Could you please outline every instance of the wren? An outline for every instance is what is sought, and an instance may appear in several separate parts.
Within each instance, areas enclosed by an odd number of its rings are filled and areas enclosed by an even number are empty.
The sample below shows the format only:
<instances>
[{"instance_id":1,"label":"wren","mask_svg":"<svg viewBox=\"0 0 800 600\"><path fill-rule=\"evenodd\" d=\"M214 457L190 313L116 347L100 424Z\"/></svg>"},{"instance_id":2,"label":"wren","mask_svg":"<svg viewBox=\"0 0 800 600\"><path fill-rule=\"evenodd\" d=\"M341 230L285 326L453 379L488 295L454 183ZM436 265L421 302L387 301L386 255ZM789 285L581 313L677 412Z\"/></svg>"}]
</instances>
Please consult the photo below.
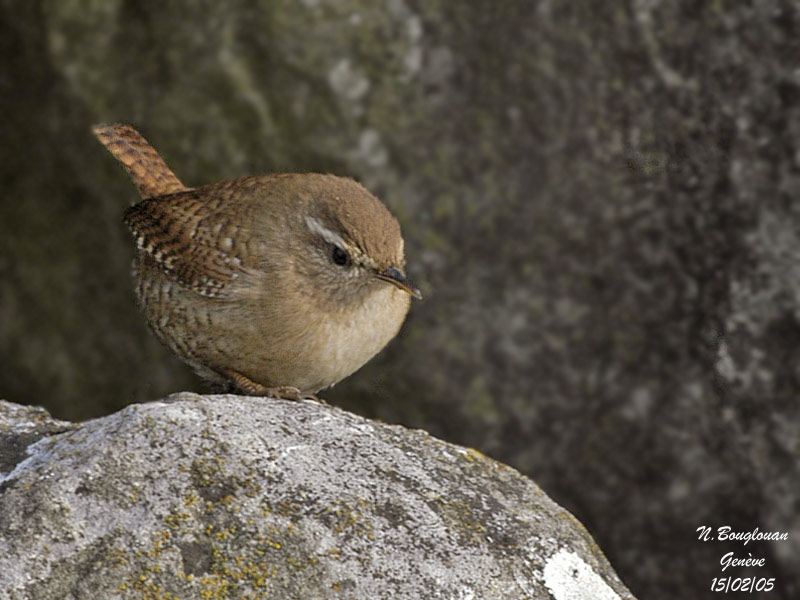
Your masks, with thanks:
<instances>
[{"instance_id":1,"label":"wren","mask_svg":"<svg viewBox=\"0 0 800 600\"><path fill-rule=\"evenodd\" d=\"M396 336L409 310L411 299L422 295L405 275L404 242L398 222L383 203L353 179L326 174L278 174L242 177L190 188L178 179L154 148L130 125L95 125L94 134L128 171L143 199L126 210L124 220L134 236L137 250L134 267L137 302L156 336L203 378L249 395L270 395L288 398L310 397L355 372Z\"/></svg>"}]
</instances>

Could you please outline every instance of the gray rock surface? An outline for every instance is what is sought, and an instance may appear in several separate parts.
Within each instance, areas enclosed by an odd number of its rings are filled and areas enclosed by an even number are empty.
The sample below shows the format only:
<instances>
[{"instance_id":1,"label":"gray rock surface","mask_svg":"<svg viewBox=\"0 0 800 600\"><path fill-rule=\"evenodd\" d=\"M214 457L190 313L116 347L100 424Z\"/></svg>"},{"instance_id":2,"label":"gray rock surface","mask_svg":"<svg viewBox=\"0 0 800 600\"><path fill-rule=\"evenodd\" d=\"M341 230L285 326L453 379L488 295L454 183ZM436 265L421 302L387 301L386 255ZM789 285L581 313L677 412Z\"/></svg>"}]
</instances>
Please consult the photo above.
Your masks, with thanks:
<instances>
[{"instance_id":1,"label":"gray rock surface","mask_svg":"<svg viewBox=\"0 0 800 600\"><path fill-rule=\"evenodd\" d=\"M299 403L232 396L199 396L183 392L162 401L128 407L110 416L76 425L48 421L42 411L0 403L0 598L16 600L107 598L216 598L311 599L335 598L623 600L632 598L580 522L550 500L531 480L473 450L440 441L421 431L370 421L342 410L310 402ZM19 453L20 439L31 445ZM30 444L33 430L41 438Z\"/></svg>"},{"instance_id":2,"label":"gray rock surface","mask_svg":"<svg viewBox=\"0 0 800 600\"><path fill-rule=\"evenodd\" d=\"M251 173L313 170L355 176L396 211L405 231L409 270L425 292L396 342L364 369L326 394L329 400L361 414L424 429L440 438L479 449L525 473L588 526L632 591L647 599L696 598L709 588L727 546L698 543L693 532L702 525L791 532L786 543L756 545L753 554L768 557L760 575L777 579L770 600L800 599L800 168L800 12L794 0L570 2L547 0L232 0L225 2L122 0L0 0L0 108L7 117L0 128L0 395L20 403L42 403L59 418L84 419L180 390L199 389L191 373L150 337L134 306L129 268L133 245L119 218L137 192L88 130L92 122L124 120L138 125L188 185Z\"/></svg>"}]
</instances>

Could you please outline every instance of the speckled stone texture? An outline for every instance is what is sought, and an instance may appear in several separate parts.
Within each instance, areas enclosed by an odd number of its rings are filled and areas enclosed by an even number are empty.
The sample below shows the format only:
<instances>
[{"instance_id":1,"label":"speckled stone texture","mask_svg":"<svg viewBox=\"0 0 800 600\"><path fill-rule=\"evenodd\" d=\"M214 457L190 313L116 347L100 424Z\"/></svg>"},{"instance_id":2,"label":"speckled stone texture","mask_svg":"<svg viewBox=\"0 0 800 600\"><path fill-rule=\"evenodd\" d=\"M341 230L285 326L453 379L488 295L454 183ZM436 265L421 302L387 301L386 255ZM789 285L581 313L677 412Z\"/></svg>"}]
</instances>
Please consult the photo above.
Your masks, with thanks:
<instances>
[{"instance_id":1,"label":"speckled stone texture","mask_svg":"<svg viewBox=\"0 0 800 600\"><path fill-rule=\"evenodd\" d=\"M107 598L377 599L390 598L617 600L633 599L579 521L550 500L529 478L472 450L442 442L421 431L378 423L326 405L232 396L199 396L183 392L159 402L131 406L111 416L74 426L47 421L40 409L32 415L22 407L0 402L0 458L0 598L16 600ZM25 452L18 451L20 437L29 444ZM41 437L32 443L31 430Z\"/></svg>"},{"instance_id":2,"label":"speckled stone texture","mask_svg":"<svg viewBox=\"0 0 800 600\"><path fill-rule=\"evenodd\" d=\"M222 2L123 0L0 0L0 170L0 395L15 402L41 404L61 419L84 420L180 390L201 391L190 371L152 339L134 305L129 268L134 246L120 216L137 194L127 177L90 134L93 123L123 121L137 125L187 185L264 172L319 171L355 177L383 200L402 223L411 275L425 293L394 342L362 370L323 395L332 403L369 417L423 429L442 439L478 449L534 478L545 491L587 525L631 590L649 600L701 597L719 571L720 555L743 547L698 543L694 530L702 525L790 532L787 542L748 545L767 561L758 575L777 579L769 600L800 599L800 13L796 0L701 2L696 0L603 2L539 0L233 0Z\"/></svg>"}]
</instances>

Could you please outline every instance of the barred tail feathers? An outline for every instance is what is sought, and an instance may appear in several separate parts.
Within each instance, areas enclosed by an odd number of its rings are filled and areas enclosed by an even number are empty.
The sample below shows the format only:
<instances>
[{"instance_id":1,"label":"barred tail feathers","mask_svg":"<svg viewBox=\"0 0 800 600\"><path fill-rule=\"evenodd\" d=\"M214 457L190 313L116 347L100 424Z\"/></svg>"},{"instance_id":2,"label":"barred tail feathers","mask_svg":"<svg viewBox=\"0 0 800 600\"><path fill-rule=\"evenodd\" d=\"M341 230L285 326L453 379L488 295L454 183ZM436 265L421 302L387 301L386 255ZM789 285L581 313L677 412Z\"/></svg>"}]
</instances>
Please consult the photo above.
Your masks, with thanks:
<instances>
[{"instance_id":1,"label":"barred tail feathers","mask_svg":"<svg viewBox=\"0 0 800 600\"><path fill-rule=\"evenodd\" d=\"M100 125L93 126L93 131L99 140L115 158L120 161L132 179L143 198L149 198L184 191L190 189L181 182L151 144L132 126L126 124Z\"/></svg>"}]
</instances>

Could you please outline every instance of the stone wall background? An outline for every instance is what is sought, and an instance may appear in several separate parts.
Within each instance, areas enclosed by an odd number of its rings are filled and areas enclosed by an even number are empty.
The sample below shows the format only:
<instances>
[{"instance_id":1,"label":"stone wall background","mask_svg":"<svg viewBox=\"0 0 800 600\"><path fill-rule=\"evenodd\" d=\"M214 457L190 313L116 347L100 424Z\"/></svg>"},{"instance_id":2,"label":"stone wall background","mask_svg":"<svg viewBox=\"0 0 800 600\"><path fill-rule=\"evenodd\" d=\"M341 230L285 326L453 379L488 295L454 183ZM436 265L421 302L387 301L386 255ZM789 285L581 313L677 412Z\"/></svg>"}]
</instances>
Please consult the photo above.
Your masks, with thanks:
<instances>
[{"instance_id":1,"label":"stone wall background","mask_svg":"<svg viewBox=\"0 0 800 600\"><path fill-rule=\"evenodd\" d=\"M446 440L475 447L522 470L585 523L631 591L642 598L700 597L719 573L719 559L727 550L767 557L767 565L749 574L776 578L775 599L800 595L800 254L798 193L800 186L800 16L794 2L713 3L630 1L619 3L303 0L150 3L139 0L0 1L0 190L0 395L12 401L43 404L59 418L84 419L179 390L201 388L193 376L149 335L134 306L128 270L133 245L119 218L136 190L89 132L94 122L127 121L137 125L188 185L246 174L279 171L327 171L357 177L393 208L404 228L410 273L424 290L399 339L366 368L327 394L329 400L364 415L423 428ZM697 542L695 529L703 525L791 532L789 541L743 546Z\"/></svg>"}]
</instances>

